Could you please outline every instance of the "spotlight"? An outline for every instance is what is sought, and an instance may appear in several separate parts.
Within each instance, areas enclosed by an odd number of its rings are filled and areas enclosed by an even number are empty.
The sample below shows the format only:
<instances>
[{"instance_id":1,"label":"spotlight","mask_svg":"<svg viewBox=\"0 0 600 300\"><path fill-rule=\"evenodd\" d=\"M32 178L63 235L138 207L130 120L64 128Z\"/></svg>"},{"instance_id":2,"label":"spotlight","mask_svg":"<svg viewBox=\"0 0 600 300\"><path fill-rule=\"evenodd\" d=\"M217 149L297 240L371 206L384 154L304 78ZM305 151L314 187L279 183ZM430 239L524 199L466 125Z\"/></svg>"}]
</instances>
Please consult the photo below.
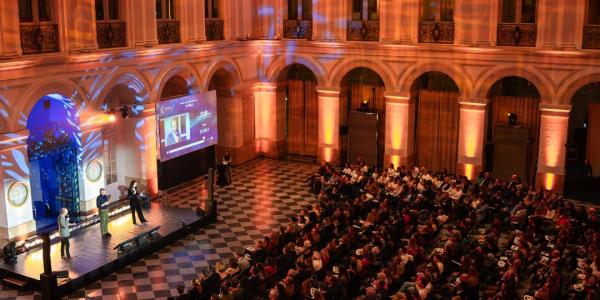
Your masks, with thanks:
<instances>
[{"instance_id":1,"label":"spotlight","mask_svg":"<svg viewBox=\"0 0 600 300\"><path fill-rule=\"evenodd\" d=\"M111 123L116 121L116 118L114 114L109 114L108 119Z\"/></svg>"},{"instance_id":2,"label":"spotlight","mask_svg":"<svg viewBox=\"0 0 600 300\"><path fill-rule=\"evenodd\" d=\"M512 112L507 114L508 120L508 124L513 126L517 125L518 117L518 115Z\"/></svg>"},{"instance_id":3,"label":"spotlight","mask_svg":"<svg viewBox=\"0 0 600 300\"><path fill-rule=\"evenodd\" d=\"M359 111L361 111L365 112L369 110L368 103L368 99L367 101L366 99L362 101L360 105Z\"/></svg>"},{"instance_id":4,"label":"spotlight","mask_svg":"<svg viewBox=\"0 0 600 300\"><path fill-rule=\"evenodd\" d=\"M16 243L11 241L3 247L3 255L4 261L8 264L16 262L17 258L16 253L17 255L16 247Z\"/></svg>"},{"instance_id":5,"label":"spotlight","mask_svg":"<svg viewBox=\"0 0 600 300\"><path fill-rule=\"evenodd\" d=\"M124 119L128 118L129 114L129 108L127 106L123 106L123 107L119 109L121 113L122 118Z\"/></svg>"}]
</instances>

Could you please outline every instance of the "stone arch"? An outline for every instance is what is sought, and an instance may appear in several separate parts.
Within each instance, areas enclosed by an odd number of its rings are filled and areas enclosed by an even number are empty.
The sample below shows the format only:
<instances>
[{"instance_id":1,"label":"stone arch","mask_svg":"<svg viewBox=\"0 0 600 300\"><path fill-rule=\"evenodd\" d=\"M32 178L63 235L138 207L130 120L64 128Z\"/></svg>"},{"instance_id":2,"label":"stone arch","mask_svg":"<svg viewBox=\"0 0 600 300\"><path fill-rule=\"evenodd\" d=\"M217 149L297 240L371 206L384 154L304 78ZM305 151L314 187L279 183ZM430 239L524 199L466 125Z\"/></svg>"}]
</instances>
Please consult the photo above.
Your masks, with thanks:
<instances>
[{"instance_id":1,"label":"stone arch","mask_svg":"<svg viewBox=\"0 0 600 300\"><path fill-rule=\"evenodd\" d=\"M555 103L557 104L570 105L573 98L578 91L585 86L591 83L596 82L600 82L600 72L595 74L589 74L579 77L577 77L573 80L565 84L563 88L561 88L558 92L560 103Z\"/></svg>"},{"instance_id":2,"label":"stone arch","mask_svg":"<svg viewBox=\"0 0 600 300\"><path fill-rule=\"evenodd\" d=\"M321 86L326 84L326 72L324 68L316 61L310 57L302 55L287 55L279 58L272 62L268 67L266 71L265 77L268 82L275 82L280 75L282 71L286 70L287 67L294 64L298 64L303 66L309 69L313 74L317 80L317 84Z\"/></svg>"},{"instance_id":3,"label":"stone arch","mask_svg":"<svg viewBox=\"0 0 600 300\"><path fill-rule=\"evenodd\" d=\"M194 69L188 64L178 63L174 65L167 65L166 67L162 68L157 77L153 86L153 93L150 98L156 101L160 100L165 85L173 76L178 76L183 79L186 83L188 89L188 93L191 94L200 92L200 82L199 77Z\"/></svg>"},{"instance_id":4,"label":"stone arch","mask_svg":"<svg viewBox=\"0 0 600 300\"><path fill-rule=\"evenodd\" d=\"M461 75L462 72L458 66L454 66L441 63L429 63L425 64L418 64L403 73L398 83L399 90L400 92L409 93L414 83L420 76L429 72L439 72L451 78L459 89L459 97L466 98L471 95L471 90L469 82L463 75Z\"/></svg>"},{"instance_id":5,"label":"stone arch","mask_svg":"<svg viewBox=\"0 0 600 300\"><path fill-rule=\"evenodd\" d=\"M215 73L222 69L230 73L233 77L236 85L240 84L242 80L242 72L234 61L230 59L226 58L222 58L214 61L208 64L203 70L202 74L206 74L206 76L202 79L201 84L202 90L206 91L209 87L211 80Z\"/></svg>"},{"instance_id":6,"label":"stone arch","mask_svg":"<svg viewBox=\"0 0 600 300\"><path fill-rule=\"evenodd\" d=\"M23 99L23 101L18 101L15 108L14 112L19 115L18 119L14 118L12 121L17 123L9 125L12 130L25 129L27 120L31 111L40 98L49 94L59 94L71 100L75 104L78 111L80 112L93 108L89 95L81 85L74 80L66 78L52 78L37 82L33 82L29 85L23 88L17 99Z\"/></svg>"},{"instance_id":7,"label":"stone arch","mask_svg":"<svg viewBox=\"0 0 600 300\"><path fill-rule=\"evenodd\" d=\"M385 65L372 62L373 61L359 60L348 60L341 61L331 72L332 76L329 81L332 87L338 87L341 85L342 81L347 74L353 70L357 68L367 68L378 74L384 83L385 89L389 91L395 90L395 86L392 73L388 71L390 70Z\"/></svg>"},{"instance_id":8,"label":"stone arch","mask_svg":"<svg viewBox=\"0 0 600 300\"><path fill-rule=\"evenodd\" d=\"M490 90L496 82L506 77L520 77L526 79L534 85L540 95L540 103L551 103L552 99L549 87L551 85L546 83L542 75L530 70L511 67L499 67L497 68L493 68L484 73L476 85L477 89L473 92L473 96L482 99L487 99Z\"/></svg>"},{"instance_id":9,"label":"stone arch","mask_svg":"<svg viewBox=\"0 0 600 300\"><path fill-rule=\"evenodd\" d=\"M141 73L134 69L122 69L107 75L107 79L99 84L92 94L95 104L95 109L100 109L105 99L112 89L118 85L126 85L136 96L140 97L140 103L147 103L151 99L149 86L148 82Z\"/></svg>"}]
</instances>

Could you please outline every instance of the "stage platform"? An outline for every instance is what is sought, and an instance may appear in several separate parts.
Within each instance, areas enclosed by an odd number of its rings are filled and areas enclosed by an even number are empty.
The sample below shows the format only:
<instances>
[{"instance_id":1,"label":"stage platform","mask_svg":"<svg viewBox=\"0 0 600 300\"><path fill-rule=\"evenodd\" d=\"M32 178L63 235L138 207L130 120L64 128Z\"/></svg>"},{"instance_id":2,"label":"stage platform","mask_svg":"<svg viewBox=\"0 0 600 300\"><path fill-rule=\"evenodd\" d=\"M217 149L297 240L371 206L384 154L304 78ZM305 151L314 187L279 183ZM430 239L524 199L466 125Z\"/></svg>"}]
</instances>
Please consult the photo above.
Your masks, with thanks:
<instances>
[{"instance_id":1,"label":"stage platform","mask_svg":"<svg viewBox=\"0 0 600 300\"><path fill-rule=\"evenodd\" d=\"M181 208L164 206L153 202L151 207L144 210L144 214L149 223L134 225L130 212L111 218L109 225L109 231L113 236L104 239L101 237L99 224L81 229L73 233L70 240L72 260L63 260L60 256L60 242L56 241L51 246L52 271L69 271L69 280L59 278L59 294L63 295L103 277L152 253L215 220L214 214L199 216L192 208ZM0 271L3 277L7 276L25 281L27 289L40 290L40 275L43 271L42 246L18 255L17 260L14 264L7 264L3 261L0 262ZM154 239L150 240L143 239L141 244L126 251L120 252L114 249L120 243L150 230L160 225Z\"/></svg>"}]
</instances>

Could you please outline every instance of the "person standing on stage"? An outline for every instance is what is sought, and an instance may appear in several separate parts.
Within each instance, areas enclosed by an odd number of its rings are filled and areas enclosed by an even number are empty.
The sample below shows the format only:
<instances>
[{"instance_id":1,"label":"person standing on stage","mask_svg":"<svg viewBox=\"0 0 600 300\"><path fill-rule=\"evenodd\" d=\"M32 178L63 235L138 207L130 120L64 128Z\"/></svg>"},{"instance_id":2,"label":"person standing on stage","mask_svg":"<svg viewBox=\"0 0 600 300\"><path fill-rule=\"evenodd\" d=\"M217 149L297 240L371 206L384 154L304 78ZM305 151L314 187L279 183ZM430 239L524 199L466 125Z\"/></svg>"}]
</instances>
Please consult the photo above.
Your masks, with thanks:
<instances>
[{"instance_id":1,"label":"person standing on stage","mask_svg":"<svg viewBox=\"0 0 600 300\"><path fill-rule=\"evenodd\" d=\"M100 224L102 237L109 237L112 235L108 232L109 212L108 208L109 206L109 200L110 196L106 194L106 189L101 187L100 194L96 200L96 205L99 211L100 220Z\"/></svg>"},{"instance_id":2,"label":"person standing on stage","mask_svg":"<svg viewBox=\"0 0 600 300\"><path fill-rule=\"evenodd\" d=\"M71 259L70 250L70 244L69 239L70 235L69 220L68 211L66 208L62 208L57 220L59 228L59 234L61 238L61 257L64 259Z\"/></svg>"},{"instance_id":3,"label":"person standing on stage","mask_svg":"<svg viewBox=\"0 0 600 300\"><path fill-rule=\"evenodd\" d=\"M136 219L136 212L137 212L139 220L143 223L147 223L147 221L144 217L141 207L140 201L142 196L140 194L137 190L137 183L134 179L129 186L128 193L128 197L130 202L130 206L133 222L133 224L137 224Z\"/></svg>"}]
</instances>

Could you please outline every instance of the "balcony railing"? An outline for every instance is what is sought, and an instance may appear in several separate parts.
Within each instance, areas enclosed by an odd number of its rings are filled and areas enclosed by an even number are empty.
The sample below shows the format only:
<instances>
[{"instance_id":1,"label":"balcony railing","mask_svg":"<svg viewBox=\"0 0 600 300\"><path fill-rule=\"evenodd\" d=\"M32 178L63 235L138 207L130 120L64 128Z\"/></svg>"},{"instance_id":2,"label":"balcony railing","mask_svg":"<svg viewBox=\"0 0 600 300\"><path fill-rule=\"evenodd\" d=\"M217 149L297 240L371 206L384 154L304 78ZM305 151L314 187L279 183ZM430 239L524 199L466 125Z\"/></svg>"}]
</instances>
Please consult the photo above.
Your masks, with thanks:
<instances>
[{"instance_id":1,"label":"balcony railing","mask_svg":"<svg viewBox=\"0 0 600 300\"><path fill-rule=\"evenodd\" d=\"M585 27L584 25L583 39L583 43L582 47L586 49L600 49L600 25L586 25Z\"/></svg>"},{"instance_id":2,"label":"balcony railing","mask_svg":"<svg viewBox=\"0 0 600 300\"><path fill-rule=\"evenodd\" d=\"M126 47L125 32L125 22L96 22L97 39L98 47L102 49L103 48Z\"/></svg>"},{"instance_id":3,"label":"balcony railing","mask_svg":"<svg viewBox=\"0 0 600 300\"><path fill-rule=\"evenodd\" d=\"M379 41L379 21L370 21L352 20L347 21L347 41Z\"/></svg>"},{"instance_id":4,"label":"balcony railing","mask_svg":"<svg viewBox=\"0 0 600 300\"><path fill-rule=\"evenodd\" d=\"M160 44L180 43L180 22L176 20L157 20L157 31L159 45Z\"/></svg>"},{"instance_id":5,"label":"balcony railing","mask_svg":"<svg viewBox=\"0 0 600 300\"><path fill-rule=\"evenodd\" d=\"M59 50L58 29L57 24L20 24L20 36L22 51L23 54L34 54L43 53L58 52Z\"/></svg>"},{"instance_id":6,"label":"balcony railing","mask_svg":"<svg viewBox=\"0 0 600 300\"><path fill-rule=\"evenodd\" d=\"M498 24L497 33L497 46L513 46L532 47L536 47L536 42L537 28L536 24L527 24L524 23L520 24Z\"/></svg>"},{"instance_id":7,"label":"balcony railing","mask_svg":"<svg viewBox=\"0 0 600 300\"><path fill-rule=\"evenodd\" d=\"M224 23L222 19L206 19L205 22L205 33L207 41L224 40Z\"/></svg>"},{"instance_id":8,"label":"balcony railing","mask_svg":"<svg viewBox=\"0 0 600 300\"><path fill-rule=\"evenodd\" d=\"M447 22L425 21L421 21L419 24L419 34L418 38L420 43L429 43L450 44L454 44L454 22Z\"/></svg>"},{"instance_id":9,"label":"balcony railing","mask_svg":"<svg viewBox=\"0 0 600 300\"><path fill-rule=\"evenodd\" d=\"M312 37L312 20L284 20L284 38L289 39L305 39L310 40Z\"/></svg>"}]
</instances>

